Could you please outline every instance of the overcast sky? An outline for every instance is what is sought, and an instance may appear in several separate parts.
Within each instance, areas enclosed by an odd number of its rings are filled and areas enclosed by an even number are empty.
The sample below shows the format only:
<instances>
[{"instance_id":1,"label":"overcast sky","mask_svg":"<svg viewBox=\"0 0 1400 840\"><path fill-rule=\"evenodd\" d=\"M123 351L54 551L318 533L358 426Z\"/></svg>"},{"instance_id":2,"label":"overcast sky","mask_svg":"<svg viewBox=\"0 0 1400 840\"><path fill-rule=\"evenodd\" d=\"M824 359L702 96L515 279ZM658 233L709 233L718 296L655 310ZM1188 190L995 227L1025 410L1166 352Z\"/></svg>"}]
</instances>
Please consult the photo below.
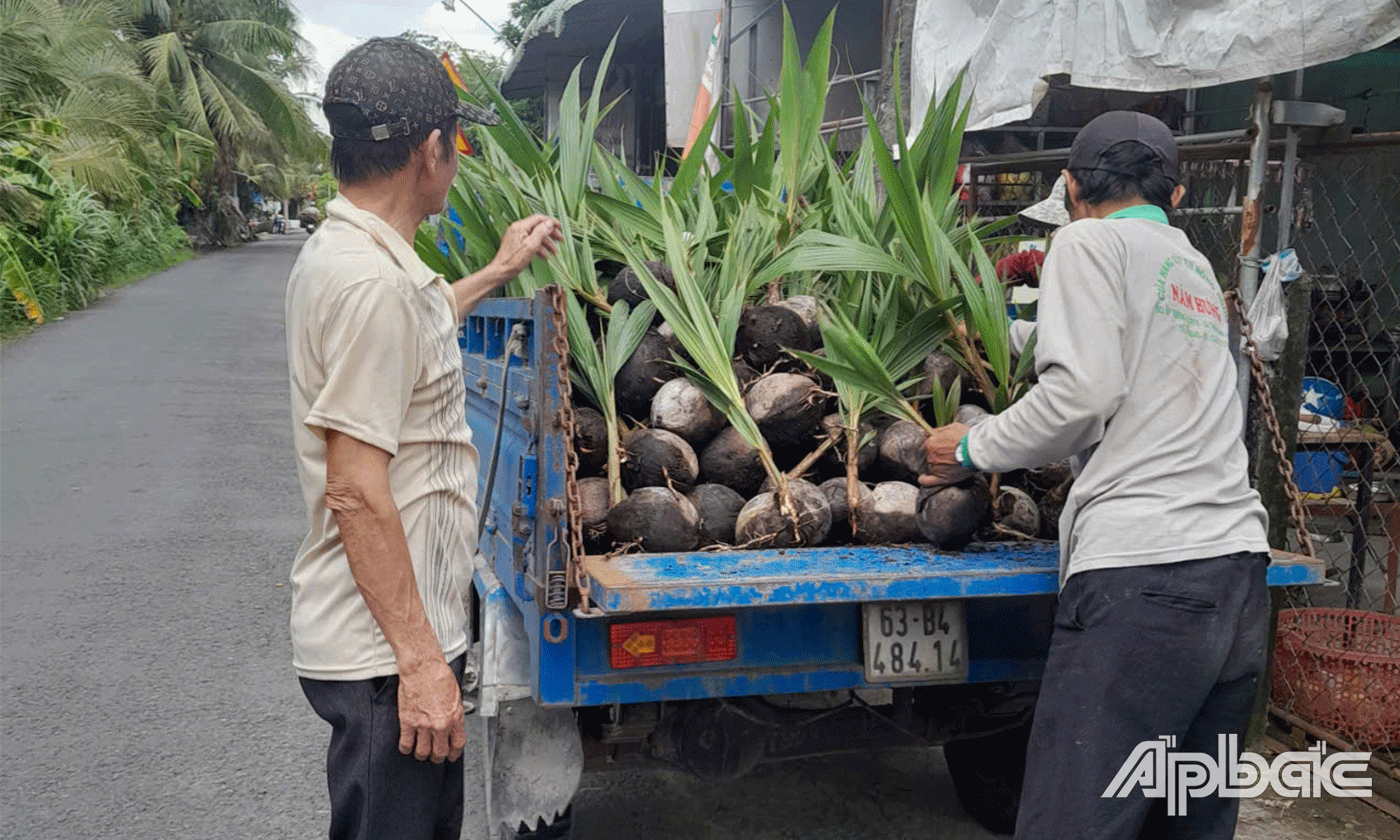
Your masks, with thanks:
<instances>
[{"instance_id":1,"label":"overcast sky","mask_svg":"<svg viewBox=\"0 0 1400 840\"><path fill-rule=\"evenodd\" d=\"M495 41L492 31L467 8L473 8L495 27L507 19L508 0L455 0L456 11L447 11L439 0L373 0L295 0L301 16L300 32L312 47L318 69L314 80L308 84L318 95L323 88L326 71L351 48L368 37L396 35L410 28L453 41L467 48L504 54L503 48ZM324 130L325 124L317 108L314 117Z\"/></svg>"}]
</instances>

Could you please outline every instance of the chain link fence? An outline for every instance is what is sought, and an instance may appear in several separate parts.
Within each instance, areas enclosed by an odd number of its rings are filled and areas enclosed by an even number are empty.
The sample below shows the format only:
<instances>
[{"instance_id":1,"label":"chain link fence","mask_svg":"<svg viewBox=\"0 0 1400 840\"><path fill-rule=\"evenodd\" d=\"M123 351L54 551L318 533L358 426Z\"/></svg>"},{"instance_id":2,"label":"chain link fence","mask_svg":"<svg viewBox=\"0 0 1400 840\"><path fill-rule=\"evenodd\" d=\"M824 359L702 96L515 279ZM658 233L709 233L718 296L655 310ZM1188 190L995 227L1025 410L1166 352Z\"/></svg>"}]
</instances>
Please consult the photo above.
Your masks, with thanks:
<instances>
[{"instance_id":1,"label":"chain link fence","mask_svg":"<svg viewBox=\"0 0 1400 840\"><path fill-rule=\"evenodd\" d=\"M1307 735L1372 753L1395 774L1400 760L1400 462L1395 454L1400 443L1400 135L1359 137L1331 147L1301 147L1290 207L1281 207L1284 149L1276 143L1265 174L1260 235L1265 256L1277 250L1280 219L1290 218L1289 240L1305 273L1287 292L1291 338L1282 358L1269 367L1276 406L1307 513L1316 553L1327 569L1328 585L1287 589L1282 594L1272 671L1274 713ZM1234 287L1240 272L1240 225L1250 163L1248 147L1238 143L1183 150L1181 177L1187 196L1171 219L1211 262L1223 286ZM1046 198L1062 163L1032 153L1021 172L1011 160L973 171L969 204L981 215L1005 215ZM1268 502L1270 486L1282 493L1256 396L1247 429L1255 477ZM1273 544L1300 551L1285 522L1274 522ZM1007 233L1043 237L1045 229L1017 221Z\"/></svg>"},{"instance_id":2,"label":"chain link fence","mask_svg":"<svg viewBox=\"0 0 1400 840\"><path fill-rule=\"evenodd\" d=\"M1280 360L1301 368L1300 420L1293 462L1318 557L1326 564L1331 586L1288 590L1276 637L1272 698L1278 709L1361 750L1372 751L1393 769L1400 761L1400 599L1400 466L1395 453L1400 440L1400 141L1389 144L1302 152L1295 184L1292 242L1306 275L1301 288L1290 291L1291 327L1302 329L1294 343L1300 358Z\"/></svg>"}]
</instances>

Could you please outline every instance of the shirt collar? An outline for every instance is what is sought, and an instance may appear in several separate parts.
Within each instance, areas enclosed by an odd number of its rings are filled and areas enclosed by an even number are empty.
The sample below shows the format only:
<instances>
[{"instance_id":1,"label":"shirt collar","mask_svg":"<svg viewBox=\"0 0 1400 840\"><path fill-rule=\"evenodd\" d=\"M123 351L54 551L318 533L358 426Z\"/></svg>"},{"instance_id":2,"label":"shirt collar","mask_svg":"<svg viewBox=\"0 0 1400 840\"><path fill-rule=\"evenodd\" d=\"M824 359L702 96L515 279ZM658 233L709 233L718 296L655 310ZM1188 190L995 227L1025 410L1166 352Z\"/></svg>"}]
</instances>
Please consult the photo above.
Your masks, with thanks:
<instances>
[{"instance_id":1,"label":"shirt collar","mask_svg":"<svg viewBox=\"0 0 1400 840\"><path fill-rule=\"evenodd\" d=\"M1128 207L1112 213L1104 218L1109 219L1143 219L1164 224L1169 224L1166 212L1156 205L1148 204L1141 204Z\"/></svg>"},{"instance_id":2,"label":"shirt collar","mask_svg":"<svg viewBox=\"0 0 1400 840\"><path fill-rule=\"evenodd\" d=\"M394 262L407 273L418 288L423 288L438 279L439 275L428 267L417 255L415 251L392 226L371 212L359 208L342 195L338 195L327 203L327 217L339 219L366 233L382 248L386 251Z\"/></svg>"}]
</instances>

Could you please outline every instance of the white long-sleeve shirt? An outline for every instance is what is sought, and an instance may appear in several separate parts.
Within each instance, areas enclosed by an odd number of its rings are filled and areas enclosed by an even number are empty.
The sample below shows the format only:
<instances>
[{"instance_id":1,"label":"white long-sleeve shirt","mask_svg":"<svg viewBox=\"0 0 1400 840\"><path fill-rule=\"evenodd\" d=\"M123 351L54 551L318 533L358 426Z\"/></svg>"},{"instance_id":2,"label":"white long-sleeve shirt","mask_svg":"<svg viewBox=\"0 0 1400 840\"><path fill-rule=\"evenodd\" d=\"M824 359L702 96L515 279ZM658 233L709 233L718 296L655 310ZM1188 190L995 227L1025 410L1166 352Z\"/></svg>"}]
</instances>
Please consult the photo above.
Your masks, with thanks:
<instances>
[{"instance_id":1,"label":"white long-sleeve shirt","mask_svg":"<svg viewBox=\"0 0 1400 840\"><path fill-rule=\"evenodd\" d=\"M1236 393L1237 369L1228 347L1226 307L1209 263L1157 207L1137 206L1104 219L1085 219L1061 228L1043 266L1035 352L1038 383L1012 408L975 426L967 437L967 454L981 471L1005 472L1071 458L1076 477L1060 521L1062 582L1084 570L1188 561L1243 551L1267 552L1267 516L1247 477L1247 455L1241 439L1244 415Z\"/></svg>"}]
</instances>

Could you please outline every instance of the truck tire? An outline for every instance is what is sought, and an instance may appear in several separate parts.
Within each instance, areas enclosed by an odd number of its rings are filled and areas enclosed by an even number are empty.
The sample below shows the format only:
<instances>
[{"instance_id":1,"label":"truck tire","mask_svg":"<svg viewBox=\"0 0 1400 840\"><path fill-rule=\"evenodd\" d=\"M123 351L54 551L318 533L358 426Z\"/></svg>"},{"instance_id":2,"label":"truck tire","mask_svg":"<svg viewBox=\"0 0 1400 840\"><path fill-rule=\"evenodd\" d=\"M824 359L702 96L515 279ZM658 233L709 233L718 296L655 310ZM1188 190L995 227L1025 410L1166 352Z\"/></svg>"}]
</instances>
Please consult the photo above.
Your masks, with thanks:
<instances>
[{"instance_id":1,"label":"truck tire","mask_svg":"<svg viewBox=\"0 0 1400 840\"><path fill-rule=\"evenodd\" d=\"M986 830L1003 835L1014 835L1027 759L1027 748L1031 724L1028 718L1023 724L994 734L951 741L942 748L957 795L966 812Z\"/></svg>"}]
</instances>

